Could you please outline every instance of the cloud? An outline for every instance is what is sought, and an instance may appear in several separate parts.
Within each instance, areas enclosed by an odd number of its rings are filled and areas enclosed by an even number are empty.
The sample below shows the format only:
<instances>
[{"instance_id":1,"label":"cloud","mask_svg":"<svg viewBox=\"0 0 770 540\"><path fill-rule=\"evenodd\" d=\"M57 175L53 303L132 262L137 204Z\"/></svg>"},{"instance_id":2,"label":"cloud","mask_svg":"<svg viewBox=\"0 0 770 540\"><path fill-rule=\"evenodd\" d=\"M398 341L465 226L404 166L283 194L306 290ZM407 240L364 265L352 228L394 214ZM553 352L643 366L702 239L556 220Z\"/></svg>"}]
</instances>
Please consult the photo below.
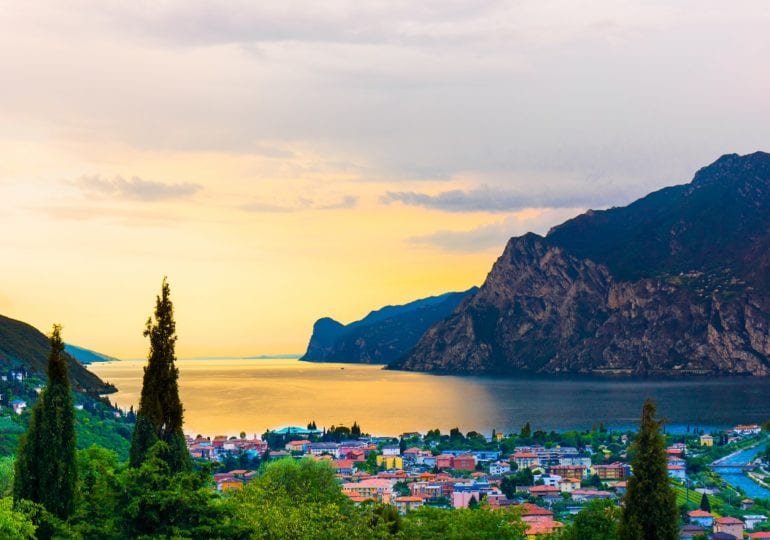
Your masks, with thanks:
<instances>
[{"instance_id":1,"label":"cloud","mask_svg":"<svg viewBox=\"0 0 770 540\"><path fill-rule=\"evenodd\" d=\"M99 175L84 175L73 183L87 193L104 196L142 201L155 201L185 198L195 194L202 189L201 185L187 182L183 183L167 183L145 180L135 176L128 180L118 175L112 179L106 179Z\"/></svg>"},{"instance_id":2,"label":"cloud","mask_svg":"<svg viewBox=\"0 0 770 540\"><path fill-rule=\"evenodd\" d=\"M440 230L427 235L415 236L408 239L411 244L434 247L443 251L458 252L479 252L494 248L498 251L502 249L509 238L529 232L544 234L553 226L581 213L585 209L579 208L569 208L555 209L549 208L522 212L498 222L487 224L468 230Z\"/></svg>"},{"instance_id":3,"label":"cloud","mask_svg":"<svg viewBox=\"0 0 770 540\"><path fill-rule=\"evenodd\" d=\"M408 206L416 206L448 212L490 212L494 213L519 211L528 208L571 208L605 204L609 193L599 193L583 188L579 192L565 191L531 190L527 192L519 189L509 189L482 185L469 190L456 189L442 192L436 195L410 191L390 191L381 197L380 201L385 204L399 202Z\"/></svg>"},{"instance_id":4,"label":"cloud","mask_svg":"<svg viewBox=\"0 0 770 540\"><path fill-rule=\"evenodd\" d=\"M252 213L292 213L307 210L322 210L351 209L357 206L359 197L347 195L338 200L329 202L317 201L308 198L298 197L295 201L282 203L260 201L256 201L242 205L241 210Z\"/></svg>"}]
</instances>

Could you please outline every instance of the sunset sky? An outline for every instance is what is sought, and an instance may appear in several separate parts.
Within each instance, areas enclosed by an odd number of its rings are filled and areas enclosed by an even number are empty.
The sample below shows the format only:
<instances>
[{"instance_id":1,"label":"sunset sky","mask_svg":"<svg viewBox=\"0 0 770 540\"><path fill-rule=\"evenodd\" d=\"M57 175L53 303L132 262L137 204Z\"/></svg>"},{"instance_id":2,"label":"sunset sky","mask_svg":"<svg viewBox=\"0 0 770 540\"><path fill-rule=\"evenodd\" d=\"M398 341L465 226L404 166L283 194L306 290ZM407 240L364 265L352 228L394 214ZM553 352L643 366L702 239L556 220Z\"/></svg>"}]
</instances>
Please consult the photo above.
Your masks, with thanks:
<instances>
[{"instance_id":1,"label":"sunset sky","mask_svg":"<svg viewBox=\"0 0 770 540\"><path fill-rule=\"evenodd\" d=\"M770 7L766 1L446 1L207 2L203 1L123 2L0 2L0 313L48 330L54 322L62 323L66 341L120 357L143 357L147 346L141 332L164 275L168 275L176 308L180 356L303 353L314 319L327 315L347 323L378 307L480 284L509 237L531 230L540 233L585 209L624 204L656 188L689 181L695 171L725 153L770 150Z\"/></svg>"}]
</instances>

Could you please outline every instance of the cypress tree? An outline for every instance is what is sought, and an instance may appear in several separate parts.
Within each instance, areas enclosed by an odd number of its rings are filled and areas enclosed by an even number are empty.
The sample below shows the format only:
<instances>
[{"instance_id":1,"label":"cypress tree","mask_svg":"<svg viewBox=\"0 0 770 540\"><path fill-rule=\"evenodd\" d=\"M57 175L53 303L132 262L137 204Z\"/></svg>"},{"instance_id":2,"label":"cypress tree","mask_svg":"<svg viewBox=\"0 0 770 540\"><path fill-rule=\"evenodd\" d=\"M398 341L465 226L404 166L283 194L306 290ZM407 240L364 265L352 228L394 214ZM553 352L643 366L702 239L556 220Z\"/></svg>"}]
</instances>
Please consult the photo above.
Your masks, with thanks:
<instances>
[{"instance_id":1,"label":"cypress tree","mask_svg":"<svg viewBox=\"0 0 770 540\"><path fill-rule=\"evenodd\" d=\"M61 326L55 325L50 339L51 349L47 367L48 383L33 407L29 429L21 439L16 462L16 475L14 481L14 499L18 501L24 499L42 504L49 512L65 520L74 511L74 495L77 476L76 453L75 414L70 386L67 362L64 356L64 344L61 338Z\"/></svg>"},{"instance_id":2,"label":"cypress tree","mask_svg":"<svg viewBox=\"0 0 770 540\"><path fill-rule=\"evenodd\" d=\"M155 320L148 318L143 336L150 338L150 346L147 365L144 369L143 384L129 458L131 467L138 467L144 462L151 447L160 440L168 446L161 457L168 463L171 472L177 472L191 469L191 460L187 450L183 430L183 409L178 390L178 370L175 365L175 344L177 339L169 286L166 277L162 283L161 295L156 297Z\"/></svg>"},{"instance_id":3,"label":"cypress tree","mask_svg":"<svg viewBox=\"0 0 770 540\"><path fill-rule=\"evenodd\" d=\"M644 404L641 417L640 428L632 447L634 455L632 461L633 473L628 482L620 528L620 539L625 540L673 540L679 537L678 514L675 493L671 486L667 470L667 459L665 449L665 440L660 429L662 422L655 419L656 407L654 401L648 399Z\"/></svg>"},{"instance_id":4,"label":"cypress tree","mask_svg":"<svg viewBox=\"0 0 770 540\"><path fill-rule=\"evenodd\" d=\"M707 512L711 512L711 508L709 499L706 493L704 492L701 499L699 507L701 511L702 510Z\"/></svg>"}]
</instances>

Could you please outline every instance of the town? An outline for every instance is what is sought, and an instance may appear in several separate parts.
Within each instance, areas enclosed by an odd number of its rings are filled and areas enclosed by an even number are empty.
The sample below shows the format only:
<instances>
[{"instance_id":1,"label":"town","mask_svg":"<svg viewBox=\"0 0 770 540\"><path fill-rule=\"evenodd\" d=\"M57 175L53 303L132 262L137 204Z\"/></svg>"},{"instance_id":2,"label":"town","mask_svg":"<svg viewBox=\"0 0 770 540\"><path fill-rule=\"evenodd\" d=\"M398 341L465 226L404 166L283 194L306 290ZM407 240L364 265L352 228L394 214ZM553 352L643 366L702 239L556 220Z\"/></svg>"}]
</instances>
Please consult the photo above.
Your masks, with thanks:
<instances>
[{"instance_id":1,"label":"town","mask_svg":"<svg viewBox=\"0 0 770 540\"><path fill-rule=\"evenodd\" d=\"M318 429L313 421L306 427L284 427L249 438L242 432L239 437L187 437L188 450L195 460L214 463L217 491L239 490L258 474L260 463L281 459L308 459L327 462L334 471L344 494L356 504L374 501L394 506L401 515L426 505L444 508L473 508L483 504L492 509L516 507L527 527L527 539L556 534L593 500L621 501L632 472L628 452L633 433L614 432L601 426L582 432L534 432L527 423L518 433L493 432L488 437L474 431L463 435L457 428L449 432L405 433L396 438L364 435L359 426ZM751 499L741 486L731 485L720 476L723 467L744 470L758 488L770 493L767 483L770 457L766 444L767 430L753 423L710 434L697 430L667 435L668 474L675 488L682 519L681 538L709 537L716 538L770 538L770 502L767 497ZM762 448L766 450L750 462L730 466L728 458L750 448Z\"/></svg>"}]
</instances>

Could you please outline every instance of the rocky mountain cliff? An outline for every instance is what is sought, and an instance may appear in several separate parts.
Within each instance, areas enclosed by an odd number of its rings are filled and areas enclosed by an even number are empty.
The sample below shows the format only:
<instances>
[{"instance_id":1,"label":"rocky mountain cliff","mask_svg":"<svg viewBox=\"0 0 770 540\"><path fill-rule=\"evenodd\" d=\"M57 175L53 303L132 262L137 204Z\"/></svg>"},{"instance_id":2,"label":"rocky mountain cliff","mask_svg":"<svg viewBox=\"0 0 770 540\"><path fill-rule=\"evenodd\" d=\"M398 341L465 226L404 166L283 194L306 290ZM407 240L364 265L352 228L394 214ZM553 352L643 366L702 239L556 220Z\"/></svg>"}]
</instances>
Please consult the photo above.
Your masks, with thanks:
<instances>
[{"instance_id":1,"label":"rocky mountain cliff","mask_svg":"<svg viewBox=\"0 0 770 540\"><path fill-rule=\"evenodd\" d=\"M450 293L418 300L399 306L388 306L370 313L364 318L345 326L330 318L322 318L315 323L306 353L301 359L306 361L386 364L400 357L415 345L417 341L429 327L450 314L462 299L477 291L475 287L467 291Z\"/></svg>"},{"instance_id":2,"label":"rocky mountain cliff","mask_svg":"<svg viewBox=\"0 0 770 540\"><path fill-rule=\"evenodd\" d=\"M47 337L31 325L0 315L0 368L24 368L45 378L50 347ZM114 392L115 388L101 380L98 376L90 372L71 356L65 353L68 358L69 371L72 385L75 390L95 395Z\"/></svg>"},{"instance_id":3,"label":"rocky mountain cliff","mask_svg":"<svg viewBox=\"0 0 770 540\"><path fill-rule=\"evenodd\" d=\"M511 239L478 292L464 300L451 315L430 328L411 351L389 367L399 369L464 373L520 371L641 374L678 373L770 375L770 154L758 153L745 156L727 155L697 173L692 183L660 190L626 207L588 212L553 229L545 238L532 234Z\"/></svg>"}]
</instances>

